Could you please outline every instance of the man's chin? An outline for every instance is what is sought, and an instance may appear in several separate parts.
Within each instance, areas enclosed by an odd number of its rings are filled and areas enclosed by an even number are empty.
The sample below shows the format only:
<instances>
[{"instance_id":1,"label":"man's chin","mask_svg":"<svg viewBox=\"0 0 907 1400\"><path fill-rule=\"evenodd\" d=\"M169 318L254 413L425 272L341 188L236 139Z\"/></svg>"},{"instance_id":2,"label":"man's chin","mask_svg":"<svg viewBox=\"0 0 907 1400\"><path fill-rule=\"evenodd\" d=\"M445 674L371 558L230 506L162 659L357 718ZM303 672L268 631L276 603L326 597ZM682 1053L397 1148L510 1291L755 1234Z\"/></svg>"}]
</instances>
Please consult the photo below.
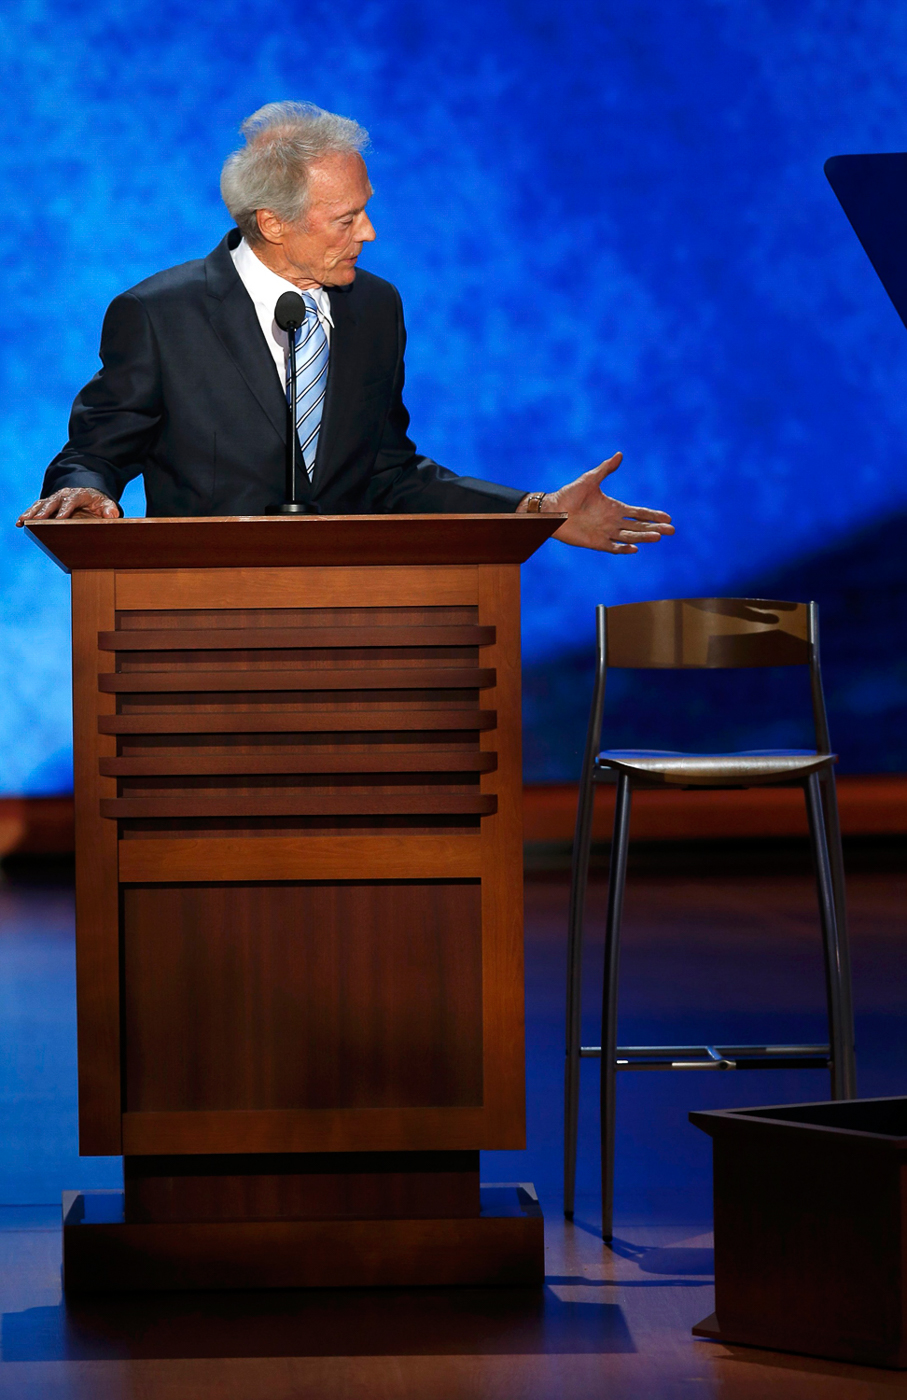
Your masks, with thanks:
<instances>
[{"instance_id":1,"label":"man's chin","mask_svg":"<svg viewBox=\"0 0 907 1400\"><path fill-rule=\"evenodd\" d=\"M351 285L355 280L357 269L356 263L340 265L331 271L324 285L333 286Z\"/></svg>"}]
</instances>

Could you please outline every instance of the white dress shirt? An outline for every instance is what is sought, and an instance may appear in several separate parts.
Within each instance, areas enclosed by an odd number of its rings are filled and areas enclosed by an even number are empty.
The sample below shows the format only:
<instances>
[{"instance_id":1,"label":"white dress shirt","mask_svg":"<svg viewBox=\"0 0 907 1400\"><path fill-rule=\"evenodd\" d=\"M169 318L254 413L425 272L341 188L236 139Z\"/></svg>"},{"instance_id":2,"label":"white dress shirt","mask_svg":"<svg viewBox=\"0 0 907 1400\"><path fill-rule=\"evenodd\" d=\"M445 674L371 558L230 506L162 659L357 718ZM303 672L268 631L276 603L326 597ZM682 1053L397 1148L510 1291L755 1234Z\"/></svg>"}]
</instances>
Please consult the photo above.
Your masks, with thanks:
<instances>
[{"instance_id":1,"label":"white dress shirt","mask_svg":"<svg viewBox=\"0 0 907 1400\"><path fill-rule=\"evenodd\" d=\"M242 239L231 255L236 270L253 302L260 325L273 358L282 387L285 391L287 380L288 334L279 328L274 319L274 308L279 297L288 291L299 293L300 289L275 273L260 260L246 240ZM330 343L333 325L328 294L322 286L306 289L306 294L313 298L321 324Z\"/></svg>"}]
</instances>

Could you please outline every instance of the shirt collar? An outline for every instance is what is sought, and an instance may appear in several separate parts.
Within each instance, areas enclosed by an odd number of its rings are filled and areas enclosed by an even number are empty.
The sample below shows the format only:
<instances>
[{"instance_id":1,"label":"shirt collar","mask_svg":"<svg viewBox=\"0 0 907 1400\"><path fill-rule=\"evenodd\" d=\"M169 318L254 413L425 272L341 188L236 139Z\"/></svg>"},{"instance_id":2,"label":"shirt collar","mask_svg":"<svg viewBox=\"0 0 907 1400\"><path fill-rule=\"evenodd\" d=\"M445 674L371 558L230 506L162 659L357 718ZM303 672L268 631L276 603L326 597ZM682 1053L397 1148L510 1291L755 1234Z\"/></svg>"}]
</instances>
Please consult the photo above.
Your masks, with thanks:
<instances>
[{"instance_id":1,"label":"shirt collar","mask_svg":"<svg viewBox=\"0 0 907 1400\"><path fill-rule=\"evenodd\" d=\"M300 289L274 272L264 264L244 238L231 254L237 271L253 301L272 313L277 300L283 293L290 291L298 293ZM323 285L306 289L306 294L312 297L321 316L333 326L329 296Z\"/></svg>"}]
</instances>

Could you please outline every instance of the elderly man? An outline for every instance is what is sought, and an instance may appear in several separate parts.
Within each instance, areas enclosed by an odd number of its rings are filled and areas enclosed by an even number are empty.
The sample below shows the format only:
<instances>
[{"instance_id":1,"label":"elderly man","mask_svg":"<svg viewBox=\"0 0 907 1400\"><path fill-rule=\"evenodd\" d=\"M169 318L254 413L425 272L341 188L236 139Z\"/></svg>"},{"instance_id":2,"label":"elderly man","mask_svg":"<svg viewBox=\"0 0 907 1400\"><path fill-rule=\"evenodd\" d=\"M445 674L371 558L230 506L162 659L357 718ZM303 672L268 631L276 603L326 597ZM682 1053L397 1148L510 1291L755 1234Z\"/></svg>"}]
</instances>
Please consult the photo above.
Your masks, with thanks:
<instances>
[{"instance_id":1,"label":"elderly man","mask_svg":"<svg viewBox=\"0 0 907 1400\"><path fill-rule=\"evenodd\" d=\"M68 443L46 470L42 497L16 523L82 513L117 519L119 498L129 479L143 473L149 516L261 515L283 500L288 416L288 340L275 321L275 304L286 291L301 293L307 317L297 335L298 494L321 514L404 512L567 512L557 537L572 544L624 554L673 531L668 514L615 501L601 491L601 482L620 465L620 453L553 493L529 492L457 475L416 452L403 399L405 328L397 288L356 266L364 244L376 238L366 208L372 192L362 154L368 135L356 123L307 104L284 102L266 105L241 126L247 143L227 159L221 178L222 195L236 226L209 256L157 274L114 299L105 317L100 348L102 368L74 400Z\"/></svg>"}]
</instances>

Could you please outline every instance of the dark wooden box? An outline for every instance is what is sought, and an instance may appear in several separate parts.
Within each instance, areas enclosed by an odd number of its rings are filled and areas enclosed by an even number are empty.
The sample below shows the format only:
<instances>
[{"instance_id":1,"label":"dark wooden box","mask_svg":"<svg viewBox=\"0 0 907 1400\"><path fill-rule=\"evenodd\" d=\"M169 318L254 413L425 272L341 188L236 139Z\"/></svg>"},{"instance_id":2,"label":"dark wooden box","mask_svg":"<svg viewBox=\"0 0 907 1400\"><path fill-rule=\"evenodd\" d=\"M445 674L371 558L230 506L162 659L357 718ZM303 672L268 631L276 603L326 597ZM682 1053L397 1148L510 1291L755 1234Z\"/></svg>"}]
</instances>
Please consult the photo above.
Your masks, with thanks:
<instances>
[{"instance_id":1,"label":"dark wooden box","mask_svg":"<svg viewBox=\"0 0 907 1400\"><path fill-rule=\"evenodd\" d=\"M690 1121L713 1138L716 1312L693 1329L694 1336L892 1368L907 1368L907 1210L907 1097L690 1113Z\"/></svg>"}]
</instances>

